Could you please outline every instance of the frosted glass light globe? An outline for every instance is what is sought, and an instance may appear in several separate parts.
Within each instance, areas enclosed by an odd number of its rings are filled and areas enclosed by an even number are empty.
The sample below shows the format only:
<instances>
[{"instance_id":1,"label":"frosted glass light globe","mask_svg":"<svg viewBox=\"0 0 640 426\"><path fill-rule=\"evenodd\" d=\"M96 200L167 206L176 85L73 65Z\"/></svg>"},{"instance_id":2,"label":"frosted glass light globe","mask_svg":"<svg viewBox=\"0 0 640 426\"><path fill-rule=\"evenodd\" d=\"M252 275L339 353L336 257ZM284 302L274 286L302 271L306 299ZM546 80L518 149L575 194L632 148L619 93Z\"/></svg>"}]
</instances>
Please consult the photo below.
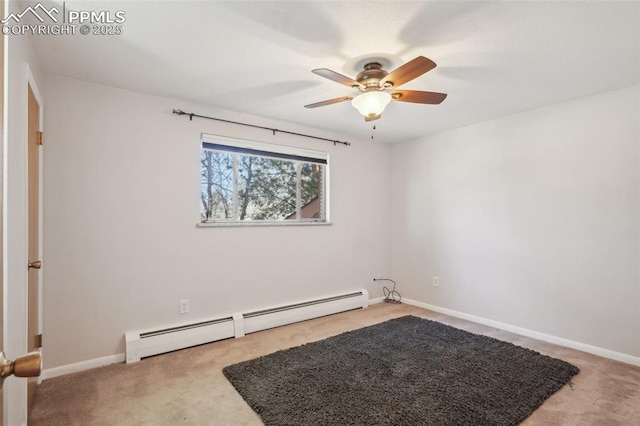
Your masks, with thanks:
<instances>
[{"instance_id":1,"label":"frosted glass light globe","mask_svg":"<svg viewBox=\"0 0 640 426\"><path fill-rule=\"evenodd\" d=\"M363 116L367 117L373 115L380 115L391 100L392 96L388 93L383 91L369 91L359 95L352 100L352 104Z\"/></svg>"}]
</instances>

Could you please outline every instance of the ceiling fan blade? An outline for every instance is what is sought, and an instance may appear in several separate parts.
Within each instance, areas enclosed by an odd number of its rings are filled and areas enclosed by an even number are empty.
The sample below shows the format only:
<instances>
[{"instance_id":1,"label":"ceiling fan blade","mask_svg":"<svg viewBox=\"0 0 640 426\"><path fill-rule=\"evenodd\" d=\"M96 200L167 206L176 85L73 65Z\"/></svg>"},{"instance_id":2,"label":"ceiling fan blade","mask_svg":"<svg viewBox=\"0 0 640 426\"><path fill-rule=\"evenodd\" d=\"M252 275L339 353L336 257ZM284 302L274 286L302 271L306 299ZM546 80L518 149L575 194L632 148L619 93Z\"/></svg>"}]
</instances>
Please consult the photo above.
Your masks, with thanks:
<instances>
[{"instance_id":1,"label":"ceiling fan blade","mask_svg":"<svg viewBox=\"0 0 640 426\"><path fill-rule=\"evenodd\" d=\"M324 68L316 69L312 70L312 72L320 76L336 82L344 85L350 87L360 87L360 83L348 77L328 69Z\"/></svg>"},{"instance_id":2,"label":"ceiling fan blade","mask_svg":"<svg viewBox=\"0 0 640 426\"><path fill-rule=\"evenodd\" d=\"M349 101L353 99L353 96L345 96L347 97L336 98L319 102L307 105L305 105L305 108L314 108L329 105L346 101Z\"/></svg>"},{"instance_id":3,"label":"ceiling fan blade","mask_svg":"<svg viewBox=\"0 0 640 426\"><path fill-rule=\"evenodd\" d=\"M397 90L392 92L391 91L392 98L397 101L406 102L418 103L425 104L439 104L447 98L447 94L440 93L434 92L418 91L406 90Z\"/></svg>"},{"instance_id":4,"label":"ceiling fan blade","mask_svg":"<svg viewBox=\"0 0 640 426\"><path fill-rule=\"evenodd\" d=\"M436 67L435 62L423 56L419 56L402 65L381 79L379 83L380 87L384 87L385 83L391 83L393 87L397 87L420 76Z\"/></svg>"}]
</instances>

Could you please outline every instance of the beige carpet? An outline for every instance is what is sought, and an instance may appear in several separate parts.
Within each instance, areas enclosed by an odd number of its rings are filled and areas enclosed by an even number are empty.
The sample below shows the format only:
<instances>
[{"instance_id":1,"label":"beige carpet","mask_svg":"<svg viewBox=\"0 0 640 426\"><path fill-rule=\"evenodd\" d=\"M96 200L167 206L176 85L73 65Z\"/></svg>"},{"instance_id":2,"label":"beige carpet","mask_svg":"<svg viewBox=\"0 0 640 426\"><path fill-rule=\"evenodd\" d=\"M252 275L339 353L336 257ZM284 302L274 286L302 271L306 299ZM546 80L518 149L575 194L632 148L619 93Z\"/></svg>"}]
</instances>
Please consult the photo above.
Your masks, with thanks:
<instances>
[{"instance_id":1,"label":"beige carpet","mask_svg":"<svg viewBox=\"0 0 640 426\"><path fill-rule=\"evenodd\" d=\"M640 425L640 368L602 358L406 305L379 304L363 310L354 311L252 334L239 339L231 339L152 358L131 365L119 364L44 381L38 389L30 418L30 425L245 425L260 425L261 421L237 393L221 372L224 366L294 346L317 340L408 314L436 320L459 328L511 342L569 362L580 368L580 373L566 386L551 397L522 424L527 425Z\"/></svg>"}]
</instances>

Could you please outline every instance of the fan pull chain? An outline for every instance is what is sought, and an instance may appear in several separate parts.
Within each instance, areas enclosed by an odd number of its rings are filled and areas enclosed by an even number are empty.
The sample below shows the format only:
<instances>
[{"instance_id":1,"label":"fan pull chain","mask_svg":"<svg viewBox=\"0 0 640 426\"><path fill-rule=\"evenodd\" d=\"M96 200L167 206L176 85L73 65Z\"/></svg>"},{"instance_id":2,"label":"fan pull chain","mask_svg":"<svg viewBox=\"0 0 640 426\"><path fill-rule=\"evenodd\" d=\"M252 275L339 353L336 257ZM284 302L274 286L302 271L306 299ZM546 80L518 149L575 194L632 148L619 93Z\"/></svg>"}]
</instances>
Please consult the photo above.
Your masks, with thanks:
<instances>
[{"instance_id":1,"label":"fan pull chain","mask_svg":"<svg viewBox=\"0 0 640 426\"><path fill-rule=\"evenodd\" d=\"M371 138L373 141L374 137L374 133L372 133L376 130L376 126L375 123L372 127L372 131Z\"/></svg>"}]
</instances>

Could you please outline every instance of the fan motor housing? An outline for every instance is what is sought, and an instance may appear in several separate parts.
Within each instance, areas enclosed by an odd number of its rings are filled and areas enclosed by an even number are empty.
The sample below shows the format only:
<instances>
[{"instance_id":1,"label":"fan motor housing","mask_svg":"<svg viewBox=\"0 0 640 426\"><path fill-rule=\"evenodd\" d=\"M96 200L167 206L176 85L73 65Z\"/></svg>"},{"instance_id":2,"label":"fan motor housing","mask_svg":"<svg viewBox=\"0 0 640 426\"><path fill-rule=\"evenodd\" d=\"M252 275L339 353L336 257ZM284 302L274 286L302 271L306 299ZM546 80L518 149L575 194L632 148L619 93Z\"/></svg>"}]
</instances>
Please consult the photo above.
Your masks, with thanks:
<instances>
[{"instance_id":1,"label":"fan motor housing","mask_svg":"<svg viewBox=\"0 0 640 426\"><path fill-rule=\"evenodd\" d=\"M388 73L382 69L382 65L377 62L366 63L363 70L356 77L356 81L368 88L373 87L379 87L379 81L387 75Z\"/></svg>"}]
</instances>

